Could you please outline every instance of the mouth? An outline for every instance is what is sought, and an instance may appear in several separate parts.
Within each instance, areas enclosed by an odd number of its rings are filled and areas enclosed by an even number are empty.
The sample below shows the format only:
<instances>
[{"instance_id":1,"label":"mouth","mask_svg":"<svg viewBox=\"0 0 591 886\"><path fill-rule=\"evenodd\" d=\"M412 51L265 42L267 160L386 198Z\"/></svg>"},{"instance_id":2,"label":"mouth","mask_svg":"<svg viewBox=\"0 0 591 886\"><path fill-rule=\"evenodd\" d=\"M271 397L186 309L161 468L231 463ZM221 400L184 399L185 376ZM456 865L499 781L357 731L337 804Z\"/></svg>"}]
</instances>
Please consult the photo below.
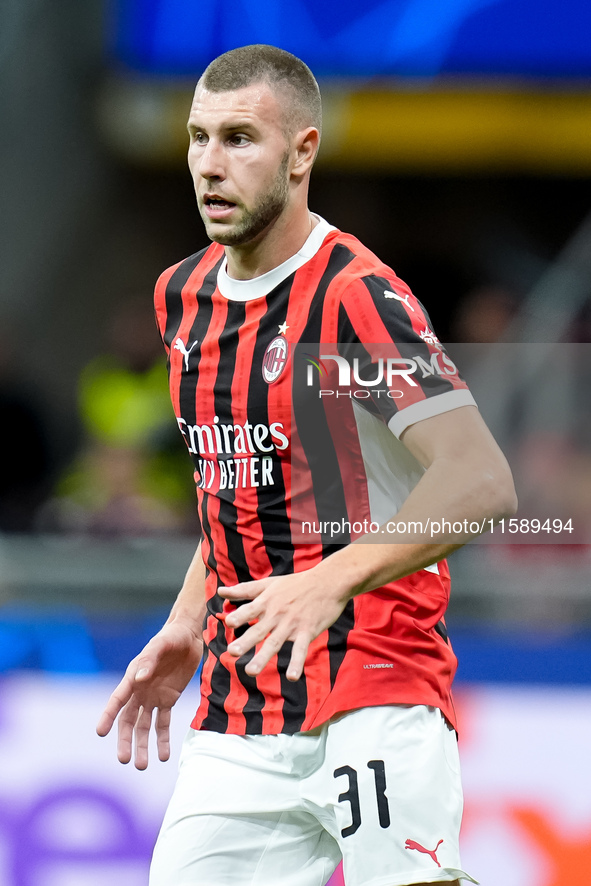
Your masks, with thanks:
<instances>
[{"instance_id":1,"label":"mouth","mask_svg":"<svg viewBox=\"0 0 591 886\"><path fill-rule=\"evenodd\" d=\"M203 199L203 203L204 211L207 217L213 220L221 219L230 215L236 207L235 203L217 195L212 195L206 194Z\"/></svg>"}]
</instances>

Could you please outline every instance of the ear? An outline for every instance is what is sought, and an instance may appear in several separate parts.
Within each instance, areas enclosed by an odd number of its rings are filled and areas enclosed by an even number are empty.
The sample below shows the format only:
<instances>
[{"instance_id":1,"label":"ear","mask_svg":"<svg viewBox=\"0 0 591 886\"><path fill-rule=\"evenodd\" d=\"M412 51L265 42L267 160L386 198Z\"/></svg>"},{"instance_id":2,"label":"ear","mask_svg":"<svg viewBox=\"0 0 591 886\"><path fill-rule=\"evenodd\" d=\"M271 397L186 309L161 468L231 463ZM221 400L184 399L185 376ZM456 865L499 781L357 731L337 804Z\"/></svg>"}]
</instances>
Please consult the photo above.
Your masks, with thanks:
<instances>
[{"instance_id":1,"label":"ear","mask_svg":"<svg viewBox=\"0 0 591 886\"><path fill-rule=\"evenodd\" d=\"M301 177L310 170L316 158L320 142L320 135L318 129L314 127L309 127L297 133L294 140L294 145L295 159L291 171L294 176Z\"/></svg>"}]
</instances>

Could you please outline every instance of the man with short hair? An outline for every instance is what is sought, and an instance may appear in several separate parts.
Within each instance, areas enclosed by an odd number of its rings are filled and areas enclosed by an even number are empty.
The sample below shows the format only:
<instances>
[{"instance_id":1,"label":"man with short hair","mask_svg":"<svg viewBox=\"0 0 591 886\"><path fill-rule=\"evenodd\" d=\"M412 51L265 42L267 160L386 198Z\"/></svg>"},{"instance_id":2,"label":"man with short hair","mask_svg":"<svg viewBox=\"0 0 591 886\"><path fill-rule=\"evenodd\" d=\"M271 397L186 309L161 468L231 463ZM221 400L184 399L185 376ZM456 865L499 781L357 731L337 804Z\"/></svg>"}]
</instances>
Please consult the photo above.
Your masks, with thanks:
<instances>
[{"instance_id":1,"label":"man with short hair","mask_svg":"<svg viewBox=\"0 0 591 886\"><path fill-rule=\"evenodd\" d=\"M444 625L450 578L444 557L475 533L469 527L513 513L515 498L510 472L455 367L438 342L425 311L401 280L353 237L342 233L308 210L308 182L320 141L320 95L312 73L299 59L272 46L251 46L229 51L210 64L197 85L189 119L189 163L200 212L213 245L164 272L156 287L156 315L169 360L171 395L179 427L194 461L203 538L166 624L134 660L110 700L97 729L105 736L118 716L120 762L129 762L135 733L135 766L146 768L148 736L154 709L159 758L168 759L170 710L203 659L200 705L183 748L178 782L156 844L150 886L323 886L342 857L347 886L405 886L473 879L461 869L457 842L462 808L451 685L456 663ZM333 392L319 374L335 386L351 364L355 378L385 378L387 387ZM299 511L312 515L309 540L294 525ZM303 347L312 349L304 382L298 382ZM336 513L346 516L336 544L330 540ZM451 538L433 525L465 526Z\"/></svg>"}]
</instances>

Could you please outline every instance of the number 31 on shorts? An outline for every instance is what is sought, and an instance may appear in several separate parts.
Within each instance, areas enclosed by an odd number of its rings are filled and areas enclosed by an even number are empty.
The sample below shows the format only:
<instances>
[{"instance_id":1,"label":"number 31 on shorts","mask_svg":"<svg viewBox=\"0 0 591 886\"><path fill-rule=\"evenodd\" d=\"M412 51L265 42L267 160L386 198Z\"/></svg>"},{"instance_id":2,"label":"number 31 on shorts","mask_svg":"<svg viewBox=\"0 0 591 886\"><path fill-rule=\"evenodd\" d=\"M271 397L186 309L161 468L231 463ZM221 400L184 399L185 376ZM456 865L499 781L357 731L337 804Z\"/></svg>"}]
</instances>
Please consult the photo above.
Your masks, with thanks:
<instances>
[{"instance_id":1,"label":"number 31 on shorts","mask_svg":"<svg viewBox=\"0 0 591 886\"><path fill-rule=\"evenodd\" d=\"M358 786L358 774L356 769L348 765L344 765L335 769L333 774L335 778L347 775L349 782L349 789L338 795L338 802L350 802L352 819L351 824L341 830L342 837L346 837L356 833L362 822L360 800ZM376 798L379 824L383 828L390 827L390 815L388 801L385 792L386 788L385 765L383 760L369 760L366 766L374 772Z\"/></svg>"}]
</instances>

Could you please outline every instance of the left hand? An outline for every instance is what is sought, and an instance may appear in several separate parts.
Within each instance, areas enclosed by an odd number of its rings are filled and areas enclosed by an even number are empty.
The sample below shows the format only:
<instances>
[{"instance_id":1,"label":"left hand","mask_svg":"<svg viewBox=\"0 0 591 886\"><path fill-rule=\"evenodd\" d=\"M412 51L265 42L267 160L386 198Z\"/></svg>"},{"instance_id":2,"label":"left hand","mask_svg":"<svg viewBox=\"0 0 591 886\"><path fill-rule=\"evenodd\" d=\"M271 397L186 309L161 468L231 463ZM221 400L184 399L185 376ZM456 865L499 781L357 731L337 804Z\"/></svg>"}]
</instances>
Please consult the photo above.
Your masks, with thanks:
<instances>
[{"instance_id":1,"label":"left hand","mask_svg":"<svg viewBox=\"0 0 591 886\"><path fill-rule=\"evenodd\" d=\"M112 694L96 728L99 736L106 736L118 718L118 758L121 763L128 763L132 756L132 743L135 736L135 767L142 770L148 766L148 739L152 726L153 711L157 712L155 726L159 759L164 762L170 756L169 727L172 708L195 673L201 658L203 644L201 638L185 624L178 621L167 623L150 641L128 667L125 675Z\"/></svg>"},{"instance_id":2,"label":"left hand","mask_svg":"<svg viewBox=\"0 0 591 886\"><path fill-rule=\"evenodd\" d=\"M245 668L247 674L256 677L288 640L293 642L292 652L286 675L288 680L297 681L302 674L308 649L311 642L335 622L344 609L349 597L345 594L339 596L333 585L330 589L314 573L314 569L304 572L267 578L218 589L219 595L230 601L251 600L225 616L225 624L233 629L250 623L248 631L228 645L228 652L237 658L261 642L261 647Z\"/></svg>"}]
</instances>

